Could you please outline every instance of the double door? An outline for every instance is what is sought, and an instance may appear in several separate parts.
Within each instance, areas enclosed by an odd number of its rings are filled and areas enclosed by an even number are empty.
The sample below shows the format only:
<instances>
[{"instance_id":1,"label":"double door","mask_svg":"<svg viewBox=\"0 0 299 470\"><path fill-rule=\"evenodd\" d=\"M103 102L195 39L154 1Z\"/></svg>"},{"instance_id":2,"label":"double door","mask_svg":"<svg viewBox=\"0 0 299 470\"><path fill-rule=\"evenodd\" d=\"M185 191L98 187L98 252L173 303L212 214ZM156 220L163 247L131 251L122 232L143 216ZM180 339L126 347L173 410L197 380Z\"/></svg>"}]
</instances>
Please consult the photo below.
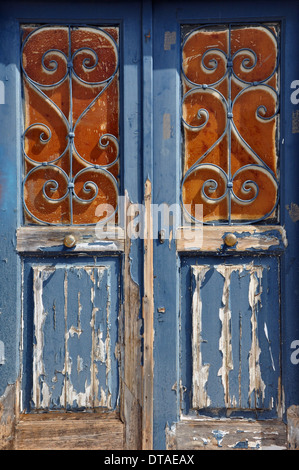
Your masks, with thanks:
<instances>
[{"instance_id":1,"label":"double door","mask_svg":"<svg viewBox=\"0 0 299 470\"><path fill-rule=\"evenodd\" d=\"M75 446L112 449L182 449L287 447L287 411L298 403L298 375L294 352L297 331L296 308L298 259L296 249L296 139L296 106L291 100L291 85L298 71L294 42L298 12L297 5L264 2L257 16L248 3L133 2L75 3L71 6L34 3L29 8L19 3L3 7L1 78L6 95L0 109L3 133L1 138L2 188L1 192L3 252L1 295L1 397L11 385L17 402L15 446L53 446L53 428L58 437L55 445L66 445L71 437ZM29 442L26 430L33 429L34 438Z\"/></svg>"}]
</instances>

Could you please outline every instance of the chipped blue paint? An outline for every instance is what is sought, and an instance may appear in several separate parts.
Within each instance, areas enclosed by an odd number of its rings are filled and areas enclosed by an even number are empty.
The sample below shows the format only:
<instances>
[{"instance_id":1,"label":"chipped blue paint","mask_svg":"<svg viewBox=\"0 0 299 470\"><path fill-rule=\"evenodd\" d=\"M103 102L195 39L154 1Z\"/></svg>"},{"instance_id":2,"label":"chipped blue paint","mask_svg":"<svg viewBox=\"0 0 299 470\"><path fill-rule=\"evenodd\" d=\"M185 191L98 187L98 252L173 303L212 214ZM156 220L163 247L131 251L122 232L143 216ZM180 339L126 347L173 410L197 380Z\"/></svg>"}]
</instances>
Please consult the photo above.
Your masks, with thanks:
<instances>
[{"instance_id":1,"label":"chipped blue paint","mask_svg":"<svg viewBox=\"0 0 299 470\"><path fill-rule=\"evenodd\" d=\"M82 252L87 251L90 253L96 253L102 249L104 249L106 253L110 251L112 253L124 251L113 242L103 240L101 241L94 241L91 243L84 243L84 246L81 245ZM39 247L37 251L41 253L49 253L53 254L58 253L66 254L75 253L80 251L80 246L77 245L73 247L66 247L62 244L57 245L49 246L43 246Z\"/></svg>"},{"instance_id":2,"label":"chipped blue paint","mask_svg":"<svg viewBox=\"0 0 299 470\"><path fill-rule=\"evenodd\" d=\"M119 286L119 258L99 258L91 264L87 257L75 262L69 259L64 263L53 263L51 259L43 259L42 264L32 260L25 263L24 275L25 297L29 301L24 310L24 349L27 353L24 359L24 368L26 372L23 377L24 395L23 409L29 410L37 408L48 409L80 409L98 407L113 409L117 406L119 389L118 368L118 360L115 354L118 338ZM41 326L37 322L37 313L43 320ZM36 392L40 394L34 399ZM39 371L37 376L35 370Z\"/></svg>"},{"instance_id":3,"label":"chipped blue paint","mask_svg":"<svg viewBox=\"0 0 299 470\"><path fill-rule=\"evenodd\" d=\"M262 244L263 240L268 242L269 246L267 249L267 254L272 253L281 254L285 252L286 247L286 243L287 243L282 234L281 231L273 229L265 231L261 233L251 233L245 231L241 233L239 232L235 232L232 226L232 230L228 231L225 231L222 237L223 243L218 251L224 253L229 252L233 252L237 247L239 241L245 238L250 237L253 239L259 240ZM236 244L232 247L226 246L224 240L227 234L231 233L236 236L237 240ZM250 247L245 251L255 253L259 253L261 248L257 247ZM272 244L269 242L272 241Z\"/></svg>"},{"instance_id":4,"label":"chipped blue paint","mask_svg":"<svg viewBox=\"0 0 299 470\"><path fill-rule=\"evenodd\" d=\"M222 447L221 443L222 443L224 436L225 438L226 433L225 431L217 430L213 430L212 433L215 438L217 441L217 445L218 447Z\"/></svg>"},{"instance_id":5,"label":"chipped blue paint","mask_svg":"<svg viewBox=\"0 0 299 470\"><path fill-rule=\"evenodd\" d=\"M203 307L201 315L202 332L201 339L202 364L209 364L209 370L206 391L210 401L208 406L197 411L202 414L225 416L225 408L229 407L229 416L252 416L277 417L280 408L279 399L281 393L279 380L280 374L280 333L278 328L280 319L278 281L278 264L276 259L271 257L251 258L247 257L228 259L208 257L201 260L195 257L183 257L181 267L181 290L188 289L188 295L181 297L181 382L187 389L184 395L183 406L184 413L188 413L192 406L192 375L198 371L192 371L192 358L194 353L191 348L191 340L194 329L190 313L195 306L191 303L195 288L200 287L201 300ZM220 370L223 366L223 353L220 346L220 339L223 333L220 312L224 306L225 297L230 316L226 341L230 342L231 356L227 373L229 397L225 398L225 391ZM254 383L250 373L250 356L255 353L255 347L261 349L258 353L258 363L260 364L261 390L254 390L249 393ZM192 267L202 265L209 267L199 287L192 273ZM256 282L255 296L257 300L255 313L249 301L250 291L253 287L251 282ZM229 288L226 292L225 281L222 272L225 266L234 268L229 277ZM252 322L255 316L256 322L256 345L253 337L254 331ZM271 338L271 355L269 348L269 338ZM267 384L263 393L263 383ZM265 333L265 324L267 328L267 337Z\"/></svg>"},{"instance_id":6,"label":"chipped blue paint","mask_svg":"<svg viewBox=\"0 0 299 470\"><path fill-rule=\"evenodd\" d=\"M248 449L248 442L247 440L245 441L241 441L237 442L233 448L236 449ZM259 448L258 444L256 448Z\"/></svg>"},{"instance_id":7,"label":"chipped blue paint","mask_svg":"<svg viewBox=\"0 0 299 470\"><path fill-rule=\"evenodd\" d=\"M18 32L15 27L16 23L12 14L9 18L7 13L2 11L0 15L0 40L2 45L0 55L0 80L5 81L5 104L0 106L0 160L1 164L0 177L0 230L1 238L0 273L0 325L1 339L5 344L5 363L0 366L0 397L4 394L8 385L15 383L19 374L19 353L21 318L21 298L18 292L21 281L21 264L15 252L15 229L19 220L18 211L19 186L15 184L19 182L18 168L19 169L18 157L20 150L19 140L14 137L19 129L16 113L18 106L19 91L18 72L18 61L19 39ZM2 3L1 10L5 9Z\"/></svg>"}]
</instances>

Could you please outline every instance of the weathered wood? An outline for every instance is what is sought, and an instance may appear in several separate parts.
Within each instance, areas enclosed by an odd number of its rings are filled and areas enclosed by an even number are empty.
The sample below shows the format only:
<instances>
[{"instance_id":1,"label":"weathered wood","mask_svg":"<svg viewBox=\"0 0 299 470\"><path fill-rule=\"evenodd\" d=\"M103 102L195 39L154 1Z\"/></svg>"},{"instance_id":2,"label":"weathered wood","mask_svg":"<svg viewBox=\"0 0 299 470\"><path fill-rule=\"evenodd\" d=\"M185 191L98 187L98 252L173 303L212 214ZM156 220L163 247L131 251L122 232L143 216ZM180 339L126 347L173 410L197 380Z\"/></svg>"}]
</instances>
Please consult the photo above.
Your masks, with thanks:
<instances>
[{"instance_id":1,"label":"weathered wood","mask_svg":"<svg viewBox=\"0 0 299 470\"><path fill-rule=\"evenodd\" d=\"M95 226L84 227L80 226L64 227L42 227L24 226L17 229L17 251L24 253L39 252L43 253L48 252L64 252L68 253L89 252L124 252L124 230L116 226L107 227L107 230L103 231ZM64 238L70 234L75 237L76 243L74 247L68 248L64 246Z\"/></svg>"},{"instance_id":2,"label":"weathered wood","mask_svg":"<svg viewBox=\"0 0 299 470\"><path fill-rule=\"evenodd\" d=\"M0 399L0 450L9 450L13 448L15 414L17 391L16 393L17 385L8 385L3 396Z\"/></svg>"},{"instance_id":3,"label":"weathered wood","mask_svg":"<svg viewBox=\"0 0 299 470\"><path fill-rule=\"evenodd\" d=\"M154 302L153 279L153 226L151 210L152 193L151 187L151 183L148 179L145 184L145 226L144 249L144 286L143 309L144 333L144 354L143 377L143 420L142 424L143 446L143 450L148 450L152 449L153 441L153 377L154 373L153 354L154 333L153 328Z\"/></svg>"},{"instance_id":4,"label":"weathered wood","mask_svg":"<svg viewBox=\"0 0 299 470\"><path fill-rule=\"evenodd\" d=\"M197 265L191 265L192 309L192 407L196 409L214 408L271 410L273 418L281 414L280 378L280 352L279 348L280 340L279 329L275 326L279 324L279 298L277 294L277 266L275 258L268 257L255 263L246 261L226 264L216 263ZM265 302L266 294L271 300Z\"/></svg>"},{"instance_id":5,"label":"weathered wood","mask_svg":"<svg viewBox=\"0 0 299 470\"><path fill-rule=\"evenodd\" d=\"M287 439L286 426L283 422L274 420L268 421L251 421L243 419L221 419L217 420L205 418L201 420L184 419L178 423L170 430L166 430L167 436L168 449L175 450L231 450L235 449L254 450L283 450L287 449Z\"/></svg>"},{"instance_id":6,"label":"weathered wood","mask_svg":"<svg viewBox=\"0 0 299 470\"><path fill-rule=\"evenodd\" d=\"M299 448L299 407L295 405L293 405L287 409L287 421L288 427L287 425L288 433L288 445L290 450L298 450Z\"/></svg>"},{"instance_id":7,"label":"weathered wood","mask_svg":"<svg viewBox=\"0 0 299 470\"><path fill-rule=\"evenodd\" d=\"M178 228L176 234L176 242L177 250L181 252L195 251L208 252L219 251L240 252L249 251L253 252L257 250L266 251L283 251L287 245L286 233L283 227L279 226L256 226L244 225L242 226L205 226L197 228L185 227ZM226 235L232 233L237 237L237 244L233 246L227 246L224 240Z\"/></svg>"},{"instance_id":8,"label":"weathered wood","mask_svg":"<svg viewBox=\"0 0 299 470\"><path fill-rule=\"evenodd\" d=\"M101 407L112 409L116 406L118 394L117 377L117 363L114 353L117 343L117 332L116 321L118 313L118 295L117 278L112 279L112 266L103 263L99 266L80 266L73 264L65 266L52 266L41 264L33 267L34 327L35 340L33 346L33 385L31 401L24 406L39 409L64 409L68 407L90 408Z\"/></svg>"},{"instance_id":9,"label":"weathered wood","mask_svg":"<svg viewBox=\"0 0 299 470\"><path fill-rule=\"evenodd\" d=\"M119 323L124 326L121 332L122 358L121 362L120 391L120 406L121 416L125 424L125 435L124 448L138 450L142 448L142 436L141 432L142 412L142 380L141 365L142 361L141 352L141 333L142 321L140 317L140 289L138 285L132 277L131 270L131 255L132 241L128 236L125 241L125 251L123 269L124 295L124 300L122 312L122 318ZM126 214L129 213L128 208L130 204L126 193ZM127 223L131 222L128 217Z\"/></svg>"},{"instance_id":10,"label":"weathered wood","mask_svg":"<svg viewBox=\"0 0 299 470\"><path fill-rule=\"evenodd\" d=\"M54 413L46 414L26 415L22 415L20 420L16 427L15 450L122 450L124 443L124 425L115 413Z\"/></svg>"}]
</instances>

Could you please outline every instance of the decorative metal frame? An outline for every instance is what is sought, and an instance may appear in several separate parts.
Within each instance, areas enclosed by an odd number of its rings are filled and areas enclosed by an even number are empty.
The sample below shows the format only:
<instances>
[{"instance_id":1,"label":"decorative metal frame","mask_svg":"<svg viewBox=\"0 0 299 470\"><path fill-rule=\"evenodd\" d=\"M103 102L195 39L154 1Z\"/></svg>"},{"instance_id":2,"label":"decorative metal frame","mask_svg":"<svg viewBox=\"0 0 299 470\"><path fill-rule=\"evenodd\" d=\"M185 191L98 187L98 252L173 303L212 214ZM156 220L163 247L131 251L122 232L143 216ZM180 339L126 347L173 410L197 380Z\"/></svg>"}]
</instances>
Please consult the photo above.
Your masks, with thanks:
<instances>
[{"instance_id":1,"label":"decorative metal frame","mask_svg":"<svg viewBox=\"0 0 299 470\"><path fill-rule=\"evenodd\" d=\"M43 162L36 161L25 152L25 135L33 127L45 129L40 133L39 140L45 144L50 142L52 136L50 128L46 124L38 122L29 125L22 134L22 145L24 158L34 166L25 176L23 180L22 197L23 207L32 219L40 224L62 226L73 224L73 199L82 204L91 203L97 197L99 189L96 183L92 181L85 181L83 191L87 194L93 190L93 196L88 199L82 199L75 193L75 181L83 173L91 170L103 174L111 181L115 188L118 201L119 189L119 182L109 170L119 159L119 140L113 135L108 133L101 136L98 143L99 147L103 149L112 143L116 146L116 156L113 161L105 165L92 164L81 156L76 148L74 141L76 129L79 123L110 85L119 70L119 48L113 37L106 31L100 27L82 24L76 25L57 24L53 25L48 24L36 27L24 40L21 50L21 67L24 79L48 102L55 108L62 118L68 131L68 141L66 147L60 155L52 160ZM48 84L39 83L31 78L26 71L23 62L23 54L24 48L32 36L42 29L58 27L68 28L69 51L67 56L62 50L53 48L44 52L42 58L42 66L45 71L52 72L57 70L58 64L55 59L48 60L50 65L46 65L45 60L48 54L55 53L66 60L66 73L61 79L54 83ZM47 195L46 190L53 192L58 189L59 183L53 179L45 181L43 188L43 197L52 203L58 203L68 198L70 202L70 224L55 223L44 221L35 216L27 207L24 195L25 184L30 175L41 168L53 168L64 176L67 184L67 191L61 198L53 199ZM103 81L91 82L85 80L77 74L74 65L74 59L79 52L85 51L88 55L84 58L82 63L85 69L95 69L100 60L97 54L91 47L81 47L72 53L71 42L71 31L75 28L88 28L99 32L112 42L116 52L116 64L112 75ZM73 125L72 120L73 103L72 99L72 76L82 83L91 86L103 85L102 89L80 115ZM42 88L52 88L60 85L69 78L69 89L70 103L69 116L67 117L57 105L43 92ZM72 178L72 171L73 152L87 166L81 170ZM70 162L69 176L61 167L55 164L64 157L69 150ZM114 217L118 209L118 204L113 212L105 218L105 222ZM78 225L96 225L93 223L77 224Z\"/></svg>"},{"instance_id":2,"label":"decorative metal frame","mask_svg":"<svg viewBox=\"0 0 299 470\"><path fill-rule=\"evenodd\" d=\"M233 117L234 106L239 97L249 89L253 89L258 86L270 90L276 97L276 110L271 116L265 116L267 109L263 104L257 107L256 114L261 120L269 121L279 114L280 108L280 95L273 87L266 83L278 72L280 59L280 50L278 38L269 26L259 23L227 23L225 24L207 24L194 28L184 37L181 49L181 70L183 79L192 88L183 95L181 106L181 118L183 126L194 131L200 131L207 123L209 119L209 112L203 108L199 109L197 114L198 118L204 118L204 122L197 126L187 123L183 117L183 106L186 99L191 94L200 90L212 91L217 94L226 107L226 126L222 134L212 146L201 155L182 177L180 191L180 198L181 204L189 219L197 223L202 223L189 213L183 202L182 192L185 181L192 173L201 168L213 168L221 174L225 183L225 192L217 198L210 197L206 191L215 192L219 185L215 179L209 179L204 182L201 189L203 197L208 201L216 203L228 197L228 209L227 220L202 222L207 225L242 225L260 222L270 217L278 206L279 192L279 182L277 177L274 173L258 154L254 151L242 136L238 130ZM252 70L256 65L258 60L255 51L249 48L242 48L231 54L231 29L237 27L251 27L262 27L272 35L277 45L277 51L275 67L271 74L260 81L247 81L237 76L234 70L234 60L238 54L247 53L248 57L243 58L242 65L243 69ZM228 28L228 54L216 47L209 48L202 54L201 66L209 72L217 70L219 55L226 61L226 70L223 76L212 84L199 84L190 80L185 73L183 65L183 53L184 47L191 34L197 31L212 28ZM242 185L242 192L247 193L254 192L253 196L249 199L242 199L234 193L234 179L245 169L254 169L266 173L276 186L276 201L272 210L259 219L251 220L232 221L231 204L232 199L242 205L251 203L258 197L259 189L257 182L247 179ZM256 163L251 163L239 168L233 175L231 171L231 134L233 128L244 145L256 159ZM225 136L228 136L228 171L215 164L204 161L207 155L222 141ZM231 80L233 76L240 82L247 85L231 100ZM228 78L228 100L215 87ZM205 62L205 57L215 51L216 57L209 59L209 66Z\"/></svg>"}]
</instances>

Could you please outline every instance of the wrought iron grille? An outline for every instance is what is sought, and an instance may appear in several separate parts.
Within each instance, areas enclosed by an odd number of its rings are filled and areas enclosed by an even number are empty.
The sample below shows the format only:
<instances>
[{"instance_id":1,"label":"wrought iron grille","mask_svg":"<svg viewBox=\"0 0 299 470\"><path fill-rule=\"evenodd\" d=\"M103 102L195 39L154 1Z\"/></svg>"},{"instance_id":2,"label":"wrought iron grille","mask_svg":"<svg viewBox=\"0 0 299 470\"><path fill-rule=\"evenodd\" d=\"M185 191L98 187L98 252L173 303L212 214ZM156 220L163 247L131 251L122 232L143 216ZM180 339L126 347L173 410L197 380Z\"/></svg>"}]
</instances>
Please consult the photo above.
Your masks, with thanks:
<instances>
[{"instance_id":1,"label":"wrought iron grille","mask_svg":"<svg viewBox=\"0 0 299 470\"><path fill-rule=\"evenodd\" d=\"M104 202L114 209L105 213L106 220L113 217L117 211L117 200L119 192L119 90L119 72L118 27L106 27L66 25L24 25L22 29L23 39L21 51L21 65L23 81L24 127L22 142L24 166L23 191L22 195L26 222L53 225L63 225L67 224L89 225L97 222L95 215L97 204ZM104 116L111 116L112 126L108 121Z\"/></svg>"},{"instance_id":2,"label":"wrought iron grille","mask_svg":"<svg viewBox=\"0 0 299 470\"><path fill-rule=\"evenodd\" d=\"M260 24L227 24L225 25L203 25L191 29L186 25L182 27L181 67L182 79L182 125L184 137L183 148L184 159L181 186L181 202L187 214L193 221L197 221L194 207L197 203L203 205L204 224L247 224L273 220L277 217L279 186L278 166L279 94L279 63L280 59L279 30L278 25ZM219 125L219 115L222 119L223 123Z\"/></svg>"}]
</instances>

